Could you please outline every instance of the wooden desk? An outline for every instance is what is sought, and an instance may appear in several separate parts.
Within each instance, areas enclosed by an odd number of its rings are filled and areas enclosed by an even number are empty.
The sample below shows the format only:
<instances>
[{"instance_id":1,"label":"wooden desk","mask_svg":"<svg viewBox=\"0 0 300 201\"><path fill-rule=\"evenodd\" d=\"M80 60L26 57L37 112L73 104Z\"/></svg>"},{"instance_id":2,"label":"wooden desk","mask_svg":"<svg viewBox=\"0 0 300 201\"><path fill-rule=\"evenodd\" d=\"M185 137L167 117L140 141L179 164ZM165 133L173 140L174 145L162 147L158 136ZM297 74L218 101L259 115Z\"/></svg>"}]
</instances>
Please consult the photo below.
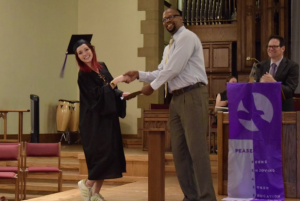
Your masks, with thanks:
<instances>
[{"instance_id":1,"label":"wooden desk","mask_svg":"<svg viewBox=\"0 0 300 201\"><path fill-rule=\"evenodd\" d=\"M23 127L23 112L28 112L31 110L0 110L0 119L3 118L4 122L4 138L2 139L0 139L0 142L20 142L22 141ZM19 113L18 124L18 138L16 139L7 139L7 114L10 112L17 112Z\"/></svg>"},{"instance_id":2,"label":"wooden desk","mask_svg":"<svg viewBox=\"0 0 300 201\"><path fill-rule=\"evenodd\" d=\"M283 168L283 172L285 192L285 196L289 198L300 198L300 111L296 112L282 112L282 146ZM229 128L229 118L228 113L218 112L218 126L217 130L218 140L218 195L227 195L228 169L228 150Z\"/></svg>"},{"instance_id":3,"label":"wooden desk","mask_svg":"<svg viewBox=\"0 0 300 201\"><path fill-rule=\"evenodd\" d=\"M162 109L153 109L151 110L144 110L143 116L144 126L144 131L147 132L148 150L148 201L165 201L165 133L168 128L169 111Z\"/></svg>"}]
</instances>

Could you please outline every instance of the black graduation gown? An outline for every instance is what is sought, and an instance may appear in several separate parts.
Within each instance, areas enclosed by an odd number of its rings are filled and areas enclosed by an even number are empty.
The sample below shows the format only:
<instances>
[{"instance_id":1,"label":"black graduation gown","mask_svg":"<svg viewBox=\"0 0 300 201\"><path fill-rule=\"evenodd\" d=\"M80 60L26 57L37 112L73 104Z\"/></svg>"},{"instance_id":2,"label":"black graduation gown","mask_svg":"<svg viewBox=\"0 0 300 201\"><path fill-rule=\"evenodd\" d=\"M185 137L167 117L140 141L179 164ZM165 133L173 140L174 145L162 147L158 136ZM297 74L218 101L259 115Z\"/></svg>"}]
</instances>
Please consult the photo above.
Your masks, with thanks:
<instances>
[{"instance_id":1,"label":"black graduation gown","mask_svg":"<svg viewBox=\"0 0 300 201\"><path fill-rule=\"evenodd\" d=\"M117 89L112 89L110 85L105 83L94 71L90 72L84 72L80 70L78 76L78 83L80 91L80 122L79 126L82 143L88 169L88 180L102 180L122 177L122 172L126 172L126 165L123 147L119 120L119 116L124 118L126 114L126 101L120 99L123 92ZM106 66L104 63L100 62L102 68L100 72L108 83L113 79Z\"/></svg>"}]
</instances>

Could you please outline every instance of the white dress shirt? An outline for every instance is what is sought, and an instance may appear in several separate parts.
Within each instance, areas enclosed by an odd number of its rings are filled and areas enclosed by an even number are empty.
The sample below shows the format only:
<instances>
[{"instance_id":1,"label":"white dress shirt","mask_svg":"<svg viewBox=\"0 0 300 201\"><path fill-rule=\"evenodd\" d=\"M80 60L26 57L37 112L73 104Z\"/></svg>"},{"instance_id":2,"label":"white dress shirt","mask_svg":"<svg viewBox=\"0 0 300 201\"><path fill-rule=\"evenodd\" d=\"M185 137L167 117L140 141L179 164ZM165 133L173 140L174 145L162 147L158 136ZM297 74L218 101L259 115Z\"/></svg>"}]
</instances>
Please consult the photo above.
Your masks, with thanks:
<instances>
[{"instance_id":1,"label":"white dress shirt","mask_svg":"<svg viewBox=\"0 0 300 201\"><path fill-rule=\"evenodd\" d=\"M282 57L279 61L275 62L271 59L270 66L270 70L272 65L274 63L275 63L277 67L274 73L274 75L275 75L281 62L283 58L283 55Z\"/></svg>"},{"instance_id":2,"label":"white dress shirt","mask_svg":"<svg viewBox=\"0 0 300 201\"><path fill-rule=\"evenodd\" d=\"M166 55L168 54L169 45L165 47L162 60L158 66L158 70L150 72L139 71L139 80L146 82L151 82L151 87L155 90L157 89L166 82L168 82L169 92L200 82L207 84L208 82L205 67L202 45L197 35L189 30L182 26L173 36L174 41L170 49L167 63L165 64Z\"/></svg>"}]
</instances>

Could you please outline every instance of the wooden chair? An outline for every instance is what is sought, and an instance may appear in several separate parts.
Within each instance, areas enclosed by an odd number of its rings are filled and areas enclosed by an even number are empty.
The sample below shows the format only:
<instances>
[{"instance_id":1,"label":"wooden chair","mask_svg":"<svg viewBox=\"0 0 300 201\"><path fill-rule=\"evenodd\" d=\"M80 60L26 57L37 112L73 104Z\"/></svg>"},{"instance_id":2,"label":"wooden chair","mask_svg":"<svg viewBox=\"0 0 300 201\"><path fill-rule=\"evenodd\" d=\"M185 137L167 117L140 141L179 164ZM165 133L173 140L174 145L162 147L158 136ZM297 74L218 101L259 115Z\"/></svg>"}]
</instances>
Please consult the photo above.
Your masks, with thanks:
<instances>
[{"instance_id":1,"label":"wooden chair","mask_svg":"<svg viewBox=\"0 0 300 201\"><path fill-rule=\"evenodd\" d=\"M15 200L18 201L20 200L19 194L20 190L19 189L19 185L22 180L21 167L21 148L20 144L14 143L16 144L11 144L7 143L9 144L0 144L0 159L2 165L4 165L0 167L0 183L3 184L14 184L15 186ZM11 167L10 164L14 164ZM22 189L21 187L21 191L22 193Z\"/></svg>"},{"instance_id":2,"label":"wooden chair","mask_svg":"<svg viewBox=\"0 0 300 201\"><path fill-rule=\"evenodd\" d=\"M23 179L24 177L24 199L26 199L26 187L27 179L32 177L33 178L47 178L52 179L53 177L57 177L58 181L58 192L62 192L62 180L61 159L60 155L61 149L61 143L26 143L25 141L24 150L24 165L25 169ZM56 159L57 159L57 163L54 167L53 164L47 165L46 163L42 163L41 167L38 163L32 162L28 162L28 160L33 159L35 160L39 158L43 160Z\"/></svg>"}]
</instances>

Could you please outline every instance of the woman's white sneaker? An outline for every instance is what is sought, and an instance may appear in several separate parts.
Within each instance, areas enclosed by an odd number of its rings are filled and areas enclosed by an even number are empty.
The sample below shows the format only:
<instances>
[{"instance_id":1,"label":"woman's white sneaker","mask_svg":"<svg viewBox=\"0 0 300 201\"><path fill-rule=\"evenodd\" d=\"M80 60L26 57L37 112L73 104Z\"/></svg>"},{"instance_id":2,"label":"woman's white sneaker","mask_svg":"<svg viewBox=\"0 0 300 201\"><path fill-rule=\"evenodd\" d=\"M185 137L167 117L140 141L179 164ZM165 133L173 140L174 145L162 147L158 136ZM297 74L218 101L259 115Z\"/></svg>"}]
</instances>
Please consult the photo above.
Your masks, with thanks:
<instances>
[{"instance_id":1,"label":"woman's white sneaker","mask_svg":"<svg viewBox=\"0 0 300 201\"><path fill-rule=\"evenodd\" d=\"M92 188L86 186L86 179L82 179L84 180L80 180L78 183L78 185L80 192L81 196L83 200L84 201L90 201L90 200L92 193Z\"/></svg>"},{"instance_id":2,"label":"woman's white sneaker","mask_svg":"<svg viewBox=\"0 0 300 201\"><path fill-rule=\"evenodd\" d=\"M91 197L91 201L106 201L101 194L96 193Z\"/></svg>"}]
</instances>

